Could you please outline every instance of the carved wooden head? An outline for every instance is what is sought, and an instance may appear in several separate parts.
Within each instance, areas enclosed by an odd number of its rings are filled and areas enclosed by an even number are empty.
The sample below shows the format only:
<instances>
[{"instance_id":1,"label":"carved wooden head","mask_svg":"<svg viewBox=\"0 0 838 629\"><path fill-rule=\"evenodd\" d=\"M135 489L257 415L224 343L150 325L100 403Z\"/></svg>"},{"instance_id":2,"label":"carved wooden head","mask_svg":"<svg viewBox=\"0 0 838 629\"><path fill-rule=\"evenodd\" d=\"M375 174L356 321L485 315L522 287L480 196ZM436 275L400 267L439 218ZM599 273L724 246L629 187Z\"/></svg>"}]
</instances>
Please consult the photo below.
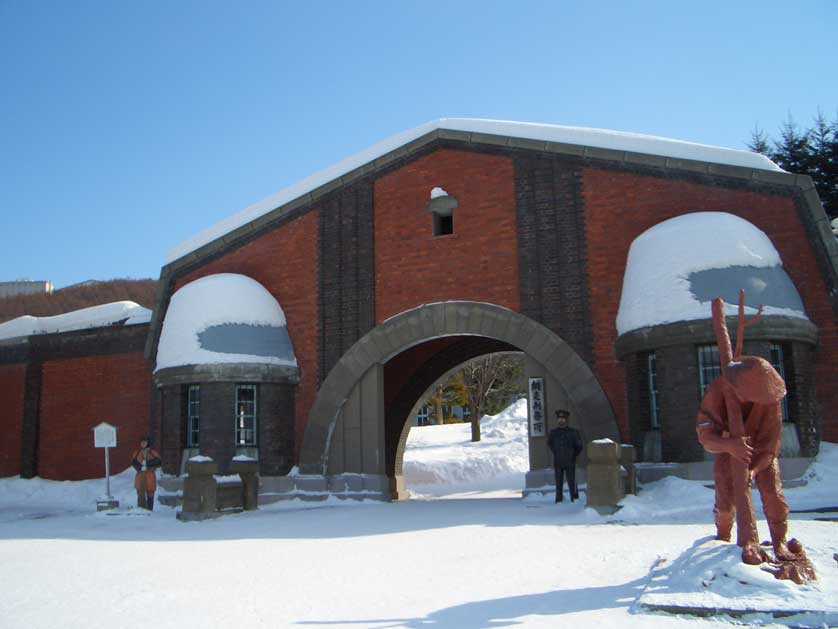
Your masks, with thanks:
<instances>
[{"instance_id":1,"label":"carved wooden head","mask_svg":"<svg viewBox=\"0 0 838 629\"><path fill-rule=\"evenodd\" d=\"M756 322L761 314L762 305L754 318L746 322L744 316L744 303L745 291L740 290L739 315L737 330L736 352L734 352L731 345L724 314L724 301L719 297L713 300L712 307L713 323L719 349L722 377L730 384L740 401L762 404L773 404L779 402L786 394L786 387L782 378L768 361L760 357L741 355L745 328Z\"/></svg>"}]
</instances>

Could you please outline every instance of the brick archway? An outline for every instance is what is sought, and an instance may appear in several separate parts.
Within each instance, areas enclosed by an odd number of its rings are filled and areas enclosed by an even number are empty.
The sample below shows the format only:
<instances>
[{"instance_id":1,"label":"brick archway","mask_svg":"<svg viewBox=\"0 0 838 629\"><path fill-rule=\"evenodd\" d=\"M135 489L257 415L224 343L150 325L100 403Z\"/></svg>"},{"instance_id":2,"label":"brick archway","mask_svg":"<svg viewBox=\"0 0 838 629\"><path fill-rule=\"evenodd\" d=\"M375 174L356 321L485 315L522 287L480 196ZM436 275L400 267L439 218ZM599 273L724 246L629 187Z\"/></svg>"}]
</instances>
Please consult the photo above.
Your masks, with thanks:
<instances>
[{"instance_id":1,"label":"brick archway","mask_svg":"<svg viewBox=\"0 0 838 629\"><path fill-rule=\"evenodd\" d=\"M499 342L521 351L562 387L564 395L581 419L583 432L587 436L619 438L619 432L612 408L598 380L585 361L560 337L542 325L517 312L488 303L453 301L424 305L389 318L356 342L340 359L320 387L309 417L302 443L299 468L301 473L322 475L344 471L328 464L335 428L346 406L362 404L358 398L361 390L369 392L365 398L365 417L373 417L368 439L379 439L381 443L370 448L372 464L357 471L369 474L384 474L384 409L381 367L393 358L417 345L445 337L481 337Z\"/></svg>"}]
</instances>

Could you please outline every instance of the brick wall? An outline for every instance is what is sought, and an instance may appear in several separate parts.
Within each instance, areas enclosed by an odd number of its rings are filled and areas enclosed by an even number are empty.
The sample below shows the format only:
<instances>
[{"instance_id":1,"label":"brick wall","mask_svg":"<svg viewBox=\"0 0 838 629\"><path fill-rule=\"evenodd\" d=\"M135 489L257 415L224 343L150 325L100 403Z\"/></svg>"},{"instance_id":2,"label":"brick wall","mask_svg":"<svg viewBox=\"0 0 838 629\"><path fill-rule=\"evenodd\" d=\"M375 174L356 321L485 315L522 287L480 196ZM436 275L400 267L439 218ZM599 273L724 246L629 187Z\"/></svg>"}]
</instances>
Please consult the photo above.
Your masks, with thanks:
<instances>
[{"instance_id":1,"label":"brick wall","mask_svg":"<svg viewBox=\"0 0 838 629\"><path fill-rule=\"evenodd\" d=\"M513 161L506 157L445 149L423 156L380 178L375 183L375 298L377 323L420 304L451 300L470 300L494 303L518 311L520 307ZM433 215L426 209L433 187L441 187L458 200L459 206L454 211L454 234L443 236L433 236Z\"/></svg>"},{"instance_id":2,"label":"brick wall","mask_svg":"<svg viewBox=\"0 0 838 629\"><path fill-rule=\"evenodd\" d=\"M150 387L151 383L150 370L141 352L48 361L43 362L40 408L38 473L42 478L69 480L104 477L104 452L93 447L92 427L104 421L118 427L118 447L110 451L111 473L118 473L129 466L132 452L138 447L139 441L149 430Z\"/></svg>"},{"instance_id":3,"label":"brick wall","mask_svg":"<svg viewBox=\"0 0 838 629\"><path fill-rule=\"evenodd\" d=\"M0 477L20 475L21 467L21 435L24 406L24 391L25 365L7 365L0 367L0 419Z\"/></svg>"},{"instance_id":4,"label":"brick wall","mask_svg":"<svg viewBox=\"0 0 838 629\"><path fill-rule=\"evenodd\" d=\"M625 370L617 360L614 349L617 334L615 324L622 286L622 279L630 243L642 232L658 223L681 214L702 211L728 212L747 220L766 233L781 256L784 267L800 292L809 317L820 329L820 338L816 361L816 380L826 385L818 387L818 399L824 422L824 439L838 442L838 422L832 421L831 409L838 407L838 389L833 383L838 382L838 338L828 292L794 198L749 187L746 183L725 187L726 182L708 179L705 184L685 179L657 177L601 168L586 168L583 172L583 192L585 201L588 267L588 278L594 335L593 354L596 373L613 406L624 437L628 437L628 427Z\"/></svg>"},{"instance_id":5,"label":"brick wall","mask_svg":"<svg viewBox=\"0 0 838 629\"><path fill-rule=\"evenodd\" d=\"M318 275L318 315L319 383L325 380L332 368L346 351L375 325L375 299L373 207L373 187L371 181L361 180L321 200L319 204Z\"/></svg>"},{"instance_id":6,"label":"brick wall","mask_svg":"<svg viewBox=\"0 0 838 629\"><path fill-rule=\"evenodd\" d=\"M583 360L591 364L591 330L586 269L585 212L581 197L581 181L580 168L569 161L553 156L527 155L515 159L515 177L521 296L521 312L554 332L569 344Z\"/></svg>"},{"instance_id":7,"label":"brick wall","mask_svg":"<svg viewBox=\"0 0 838 629\"><path fill-rule=\"evenodd\" d=\"M301 442L303 430L318 387L318 317L317 272L318 213L315 209L289 222L177 279L175 289L198 278L217 273L237 273L245 275L261 283L279 302L286 316L289 332L301 371L301 383L297 389L296 404L296 435L294 440L298 447Z\"/></svg>"}]
</instances>

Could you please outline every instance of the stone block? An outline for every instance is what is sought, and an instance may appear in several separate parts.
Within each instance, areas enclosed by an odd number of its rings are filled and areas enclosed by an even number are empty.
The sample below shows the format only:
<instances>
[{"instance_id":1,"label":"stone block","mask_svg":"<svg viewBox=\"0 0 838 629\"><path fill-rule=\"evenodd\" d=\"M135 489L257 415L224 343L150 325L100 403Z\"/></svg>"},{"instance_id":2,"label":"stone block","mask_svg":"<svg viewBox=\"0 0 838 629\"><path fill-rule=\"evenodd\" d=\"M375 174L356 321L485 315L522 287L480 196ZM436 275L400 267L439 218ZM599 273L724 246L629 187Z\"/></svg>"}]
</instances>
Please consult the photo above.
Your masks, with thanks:
<instances>
[{"instance_id":1,"label":"stone block","mask_svg":"<svg viewBox=\"0 0 838 629\"><path fill-rule=\"evenodd\" d=\"M624 493L637 495L637 476L635 464L636 454L634 446L627 444L621 444L620 449L620 459L621 465L625 471L625 482Z\"/></svg>"},{"instance_id":2,"label":"stone block","mask_svg":"<svg viewBox=\"0 0 838 629\"><path fill-rule=\"evenodd\" d=\"M586 472L587 480L587 506L591 507L602 513L613 513L619 508L618 504L624 495L624 481L621 473L620 454L620 445L609 439L594 440L588 444L587 451L589 461Z\"/></svg>"},{"instance_id":3,"label":"stone block","mask_svg":"<svg viewBox=\"0 0 838 629\"><path fill-rule=\"evenodd\" d=\"M212 475L206 476L194 476L190 475L184 482L184 489L183 512L196 513L204 513L215 512L217 509L217 484Z\"/></svg>"},{"instance_id":4,"label":"stone block","mask_svg":"<svg viewBox=\"0 0 838 629\"><path fill-rule=\"evenodd\" d=\"M295 488L301 491L312 492L321 492L326 493L328 490L328 482L326 476L316 475L301 475L296 477L295 478Z\"/></svg>"},{"instance_id":5,"label":"stone block","mask_svg":"<svg viewBox=\"0 0 838 629\"><path fill-rule=\"evenodd\" d=\"M189 460L186 467L187 472L190 477L211 477L216 474L218 474L218 464L214 461L193 461Z\"/></svg>"}]
</instances>

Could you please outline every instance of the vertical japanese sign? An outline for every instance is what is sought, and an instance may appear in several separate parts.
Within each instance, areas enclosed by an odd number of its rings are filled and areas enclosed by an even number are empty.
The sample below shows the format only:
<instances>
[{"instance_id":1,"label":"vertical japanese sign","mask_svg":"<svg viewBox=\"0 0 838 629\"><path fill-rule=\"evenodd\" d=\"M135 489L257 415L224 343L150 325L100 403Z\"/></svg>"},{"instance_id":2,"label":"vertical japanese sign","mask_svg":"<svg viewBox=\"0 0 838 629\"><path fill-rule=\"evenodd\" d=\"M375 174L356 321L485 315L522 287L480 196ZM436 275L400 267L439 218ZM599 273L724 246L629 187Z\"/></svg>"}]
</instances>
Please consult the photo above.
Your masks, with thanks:
<instances>
[{"instance_id":1,"label":"vertical japanese sign","mask_svg":"<svg viewBox=\"0 0 838 629\"><path fill-rule=\"evenodd\" d=\"M529 378L529 432L530 436L544 436L546 427L545 416L546 404L543 378Z\"/></svg>"}]
</instances>

